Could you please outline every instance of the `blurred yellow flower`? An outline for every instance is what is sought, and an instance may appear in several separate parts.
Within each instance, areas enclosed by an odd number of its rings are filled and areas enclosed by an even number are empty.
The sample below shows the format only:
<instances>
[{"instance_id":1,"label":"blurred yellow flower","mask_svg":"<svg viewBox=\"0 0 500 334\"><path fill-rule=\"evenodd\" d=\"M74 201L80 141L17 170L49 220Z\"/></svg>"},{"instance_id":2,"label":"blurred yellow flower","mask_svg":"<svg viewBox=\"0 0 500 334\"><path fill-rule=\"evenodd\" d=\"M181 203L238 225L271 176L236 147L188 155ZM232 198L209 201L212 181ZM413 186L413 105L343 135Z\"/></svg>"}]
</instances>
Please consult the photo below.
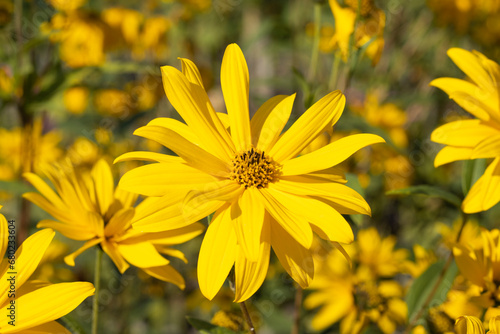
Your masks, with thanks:
<instances>
[{"instance_id":1,"label":"blurred yellow flower","mask_svg":"<svg viewBox=\"0 0 500 334\"><path fill-rule=\"evenodd\" d=\"M209 100L196 65L187 59L181 59L183 72L169 66L162 67L164 89L169 100L187 124L168 118L158 118L133 133L157 141L179 155L173 156L147 152L131 152L120 157L115 161L144 160L157 162L134 169L120 179L120 188L150 196L158 196L157 204L149 207L149 215L135 222L134 228L144 231L159 231L188 225L216 211L202 243L198 263L198 278L201 291L210 300L217 294L235 263L236 301L245 301L259 288L265 278L268 267L271 245L283 266L300 286L307 287L313 275L311 248L314 232L328 241L348 243L353 240L352 230L341 214L359 213L370 214L370 207L359 194L343 184L345 180L332 169L362 147L384 141L377 135L361 134L343 138L309 154L295 157L319 135L339 119L345 104L345 97L338 91L328 94L306 111L284 134L280 135L290 115L295 96L276 96L264 103L250 121L249 114L249 76L246 61L240 48L234 43L227 47L222 61L221 84L229 118L230 132L224 126ZM213 263L214 258L221 260Z\"/></svg>"},{"instance_id":2,"label":"blurred yellow flower","mask_svg":"<svg viewBox=\"0 0 500 334\"><path fill-rule=\"evenodd\" d=\"M70 112L74 114L79 114L83 113L86 109L88 104L89 92L88 88L81 86L76 87L72 87L68 89L64 92L63 98L63 102L66 109Z\"/></svg>"},{"instance_id":3,"label":"blurred yellow flower","mask_svg":"<svg viewBox=\"0 0 500 334\"><path fill-rule=\"evenodd\" d=\"M88 0L47 0L47 2L51 4L54 8L60 11L67 12L71 12L79 8L84 5L87 1Z\"/></svg>"},{"instance_id":4,"label":"blurred yellow flower","mask_svg":"<svg viewBox=\"0 0 500 334\"><path fill-rule=\"evenodd\" d=\"M130 116L133 111L133 104L130 95L125 91L117 89L103 89L95 92L93 101L94 105L98 112L104 115L110 116L121 117L126 117Z\"/></svg>"},{"instance_id":5,"label":"blurred yellow flower","mask_svg":"<svg viewBox=\"0 0 500 334\"><path fill-rule=\"evenodd\" d=\"M500 201L500 96L497 83L500 82L500 68L498 64L492 61L477 51L470 52L462 49L453 48L448 50L448 55L459 68L468 75L472 82L453 78L441 78L433 80L430 85L437 87L444 91L458 104L477 118L454 121L435 129L431 135L431 141L446 145L436 156L434 164L437 167L447 163L459 160L487 158L493 158L493 160L478 181L473 185L462 204L463 211L467 213L474 213L487 210Z\"/></svg>"},{"instance_id":6,"label":"blurred yellow flower","mask_svg":"<svg viewBox=\"0 0 500 334\"><path fill-rule=\"evenodd\" d=\"M90 173L77 172L70 166L57 166L45 172L56 189L57 193L37 175L32 173L27 173L23 176L42 194L31 192L22 196L52 215L56 220L43 220L38 223L37 227L47 227L55 229L65 236L75 240L86 240L85 244L75 252L65 257L65 262L69 265L74 266L74 261L76 257L86 250L96 245L100 245L113 261L121 273L125 272L131 264L141 269L150 275L159 279L176 284L179 288L184 288L184 280L180 274L169 265L169 261L162 254L176 257L187 261L182 253L170 246L182 243L195 237L204 231L203 225L195 224L159 233L143 233L131 228L132 223L144 216L144 208L150 207L151 203L147 199L134 208L137 196L119 189L115 189L110 167L107 162L101 159L95 165Z\"/></svg>"},{"instance_id":7,"label":"blurred yellow flower","mask_svg":"<svg viewBox=\"0 0 500 334\"><path fill-rule=\"evenodd\" d=\"M0 254L2 254L0 277L0 305L4 312L3 319L0 323L0 332L5 334L12 333L39 333L43 334L60 333L68 334L72 333L55 321L73 310L88 297L94 294L94 286L87 282L79 282L52 284L40 281L27 281L37 267L51 241L54 236L54 231L47 229L38 232L27 238L15 253L11 252L12 242L12 236L9 232L8 223L4 216L0 213Z\"/></svg>"},{"instance_id":8,"label":"blurred yellow flower","mask_svg":"<svg viewBox=\"0 0 500 334\"><path fill-rule=\"evenodd\" d=\"M413 245L414 261L408 261L410 260L404 262L405 271L407 271L411 276L415 278L420 276L429 266L437 261L437 258L432 250L428 250L420 245L416 244Z\"/></svg>"}]
</instances>

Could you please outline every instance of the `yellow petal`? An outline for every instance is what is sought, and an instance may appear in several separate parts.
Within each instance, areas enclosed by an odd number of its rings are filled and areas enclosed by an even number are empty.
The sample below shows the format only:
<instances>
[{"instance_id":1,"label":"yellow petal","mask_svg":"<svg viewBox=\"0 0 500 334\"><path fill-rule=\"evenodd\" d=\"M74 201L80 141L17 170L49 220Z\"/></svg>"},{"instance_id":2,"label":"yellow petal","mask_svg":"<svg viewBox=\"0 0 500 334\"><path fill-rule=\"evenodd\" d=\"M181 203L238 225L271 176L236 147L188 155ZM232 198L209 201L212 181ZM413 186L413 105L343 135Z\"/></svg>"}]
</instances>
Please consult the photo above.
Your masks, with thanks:
<instances>
[{"instance_id":1,"label":"yellow petal","mask_svg":"<svg viewBox=\"0 0 500 334\"><path fill-rule=\"evenodd\" d=\"M261 237L265 210L257 189L253 188L247 188L237 200L231 204L231 218L233 222L233 227L237 236L238 243L241 247L241 250L247 259L254 262L259 260L259 250L261 247Z\"/></svg>"},{"instance_id":2,"label":"yellow petal","mask_svg":"<svg viewBox=\"0 0 500 334\"><path fill-rule=\"evenodd\" d=\"M279 95L272 98L265 102L257 111L252 118L251 123L251 129L253 145L262 151L267 152L275 143L279 137L289 118L292 110L293 104L296 94L289 96Z\"/></svg>"},{"instance_id":3,"label":"yellow petal","mask_svg":"<svg viewBox=\"0 0 500 334\"><path fill-rule=\"evenodd\" d=\"M106 237L110 237L121 234L127 230L130 226L132 222L132 219L135 213L134 208L129 207L125 207L114 214L106 225L104 230L104 234Z\"/></svg>"},{"instance_id":4,"label":"yellow petal","mask_svg":"<svg viewBox=\"0 0 500 334\"><path fill-rule=\"evenodd\" d=\"M320 170L323 170L336 165L342 162L360 149L367 146L378 143L383 143L386 141L379 136L371 134L357 134L342 138L319 149L312 152L284 162L282 172L283 175L295 175L304 174Z\"/></svg>"},{"instance_id":5,"label":"yellow petal","mask_svg":"<svg viewBox=\"0 0 500 334\"><path fill-rule=\"evenodd\" d=\"M281 225L274 222L271 226L271 239L272 247L283 267L294 280L303 288L307 288L309 285L314 275L314 264L311 252L296 241Z\"/></svg>"},{"instance_id":6,"label":"yellow petal","mask_svg":"<svg viewBox=\"0 0 500 334\"><path fill-rule=\"evenodd\" d=\"M291 237L304 247L308 249L311 247L313 238L312 230L306 219L291 212L282 204L266 189L262 189L258 192L262 195L262 200L267 211ZM274 246L274 239L272 239L273 248Z\"/></svg>"},{"instance_id":7,"label":"yellow petal","mask_svg":"<svg viewBox=\"0 0 500 334\"><path fill-rule=\"evenodd\" d=\"M105 240L105 241L101 243L102 248L105 253L109 256L116 266L122 275L129 267L130 267L118 250L118 246L116 242L110 242Z\"/></svg>"},{"instance_id":8,"label":"yellow petal","mask_svg":"<svg viewBox=\"0 0 500 334\"><path fill-rule=\"evenodd\" d=\"M217 211L212 221L207 230L200 249L197 268L197 273L200 289L203 295L211 301L220 289L231 269L235 261L237 250L237 242L236 235L233 229L230 214L230 207L227 205Z\"/></svg>"},{"instance_id":9,"label":"yellow petal","mask_svg":"<svg viewBox=\"0 0 500 334\"><path fill-rule=\"evenodd\" d=\"M500 131L497 130L496 134L484 139L474 148L471 159L492 158L500 156Z\"/></svg>"},{"instance_id":10,"label":"yellow petal","mask_svg":"<svg viewBox=\"0 0 500 334\"><path fill-rule=\"evenodd\" d=\"M108 210L109 206L113 203L114 185L113 176L110 168L108 164L104 159L100 159L94 166L91 172L94 181L95 189L100 210L101 214L104 216Z\"/></svg>"},{"instance_id":11,"label":"yellow petal","mask_svg":"<svg viewBox=\"0 0 500 334\"><path fill-rule=\"evenodd\" d=\"M52 321L47 323L33 327L30 328L23 331L22 330L22 334L73 334L63 326L56 321Z\"/></svg>"},{"instance_id":12,"label":"yellow petal","mask_svg":"<svg viewBox=\"0 0 500 334\"><path fill-rule=\"evenodd\" d=\"M8 246L9 240L9 235L10 235L8 226L9 226L7 221L5 217L1 214L0 215L0 255L3 260L4 255L6 252ZM12 237L16 237L14 235L15 230L12 229L13 232Z\"/></svg>"},{"instance_id":13,"label":"yellow petal","mask_svg":"<svg viewBox=\"0 0 500 334\"><path fill-rule=\"evenodd\" d=\"M492 95L472 83L464 80L453 78L439 78L432 81L429 85L439 88L449 95L450 99L452 99L460 106L476 117L484 121L489 121L492 108L495 108L494 100Z\"/></svg>"},{"instance_id":14,"label":"yellow petal","mask_svg":"<svg viewBox=\"0 0 500 334\"><path fill-rule=\"evenodd\" d=\"M185 75L189 82L198 85L202 88L204 88L202 78L200 73L197 67L191 60L184 58L177 58L182 61L181 62L182 68L182 73Z\"/></svg>"},{"instance_id":15,"label":"yellow petal","mask_svg":"<svg viewBox=\"0 0 500 334\"><path fill-rule=\"evenodd\" d=\"M56 207L40 194L32 192L28 192L30 193L25 193L21 196L36 205L51 215L58 220L62 221L67 222L72 220L71 213L67 211L65 211L66 207L60 208Z\"/></svg>"},{"instance_id":16,"label":"yellow petal","mask_svg":"<svg viewBox=\"0 0 500 334\"><path fill-rule=\"evenodd\" d=\"M210 174L223 177L228 175L229 169L228 164L206 151L185 139L179 134L172 130L157 126L147 126L137 129L134 134L150 139L154 140L175 152L177 154L193 167Z\"/></svg>"},{"instance_id":17,"label":"yellow petal","mask_svg":"<svg viewBox=\"0 0 500 334\"><path fill-rule=\"evenodd\" d=\"M37 175L32 173L23 173L23 177L39 191L47 200L55 206L61 208L65 208L66 206L59 196Z\"/></svg>"},{"instance_id":18,"label":"yellow petal","mask_svg":"<svg viewBox=\"0 0 500 334\"><path fill-rule=\"evenodd\" d=\"M153 162L174 163L183 163L184 161L183 159L177 156L173 156L154 152L140 151L135 151L133 152L128 152L121 155L115 159L113 163L117 163L127 161L137 160Z\"/></svg>"},{"instance_id":19,"label":"yellow petal","mask_svg":"<svg viewBox=\"0 0 500 334\"><path fill-rule=\"evenodd\" d=\"M243 302L252 296L259 288L262 284L267 274L269 264L270 250L270 222L267 220L262 229L262 241L259 246L257 260L255 261L250 261L239 246L235 263L235 297L234 302Z\"/></svg>"},{"instance_id":20,"label":"yellow petal","mask_svg":"<svg viewBox=\"0 0 500 334\"><path fill-rule=\"evenodd\" d=\"M140 268L144 271L151 276L164 281L172 283L176 285L183 290L185 287L185 282L181 274L170 265L165 266L145 268Z\"/></svg>"},{"instance_id":21,"label":"yellow petal","mask_svg":"<svg viewBox=\"0 0 500 334\"><path fill-rule=\"evenodd\" d=\"M438 152L434 161L434 166L437 167L441 166L441 165L460 160L464 160L471 159L473 152L473 148L462 147L458 147L446 146Z\"/></svg>"},{"instance_id":22,"label":"yellow petal","mask_svg":"<svg viewBox=\"0 0 500 334\"><path fill-rule=\"evenodd\" d=\"M149 242L142 242L138 243L128 244L122 243L118 244L118 250L125 260L131 264L137 267L142 268L146 268L164 266L171 262L159 254L153 245Z\"/></svg>"},{"instance_id":23,"label":"yellow petal","mask_svg":"<svg viewBox=\"0 0 500 334\"><path fill-rule=\"evenodd\" d=\"M233 43L227 47L223 57L221 68L221 86L226 106L230 121L231 136L235 145L236 150L240 152L245 151L251 147L251 138L249 114L249 76L247 64L243 54L238 45Z\"/></svg>"},{"instance_id":24,"label":"yellow petal","mask_svg":"<svg viewBox=\"0 0 500 334\"><path fill-rule=\"evenodd\" d=\"M227 202L235 200L245 189L238 183L232 180L224 180L205 184L202 190L194 190L189 192L185 198L184 201L183 211L187 213L197 211L200 206L208 202L217 201Z\"/></svg>"},{"instance_id":25,"label":"yellow petal","mask_svg":"<svg viewBox=\"0 0 500 334\"><path fill-rule=\"evenodd\" d=\"M458 243L453 249L453 253L458 267L463 276L474 284L480 287L483 287L485 283L484 278L487 274L485 266L486 264L480 262L477 258L472 250Z\"/></svg>"},{"instance_id":26,"label":"yellow petal","mask_svg":"<svg viewBox=\"0 0 500 334\"><path fill-rule=\"evenodd\" d=\"M189 81L188 78L175 68L168 66L161 67L164 90L170 102L195 134L198 136L201 142L206 143L206 147L210 148L210 153L221 159L226 160L231 159L235 153L226 131L215 114L206 93L202 87Z\"/></svg>"},{"instance_id":27,"label":"yellow petal","mask_svg":"<svg viewBox=\"0 0 500 334\"><path fill-rule=\"evenodd\" d=\"M128 240L134 242L149 241L156 245L175 245L183 243L188 241L194 238L199 235L205 230L205 225L198 223L194 223L187 226L177 229L170 230L163 232L140 234L140 235Z\"/></svg>"},{"instance_id":28,"label":"yellow petal","mask_svg":"<svg viewBox=\"0 0 500 334\"><path fill-rule=\"evenodd\" d=\"M185 263L188 263L188 260L184 254L179 250L171 248L166 246L158 245L155 244L155 247L159 253L177 258L181 260Z\"/></svg>"},{"instance_id":29,"label":"yellow petal","mask_svg":"<svg viewBox=\"0 0 500 334\"><path fill-rule=\"evenodd\" d=\"M460 120L451 122L441 126L434 130L431 135L431 140L435 142L447 145L465 147L473 147L477 145L486 138L500 134L499 130L489 126L480 120Z\"/></svg>"},{"instance_id":30,"label":"yellow petal","mask_svg":"<svg viewBox=\"0 0 500 334\"><path fill-rule=\"evenodd\" d=\"M500 157L498 157L490 164L484 173L476 182L469 191L462 204L462 209L467 213L474 213L487 210L500 201L500 192L497 190L500 189Z\"/></svg>"},{"instance_id":31,"label":"yellow petal","mask_svg":"<svg viewBox=\"0 0 500 334\"><path fill-rule=\"evenodd\" d=\"M313 229L318 235L324 239L337 242L350 243L355 239L351 228L348 222L334 209L330 206L318 200L302 196L297 196L276 190L272 186L268 190L278 202L282 203L287 209L304 218L311 224Z\"/></svg>"},{"instance_id":32,"label":"yellow petal","mask_svg":"<svg viewBox=\"0 0 500 334\"><path fill-rule=\"evenodd\" d=\"M15 262L12 266L6 267L0 282L0 306L2 303L2 299L7 298L7 292L9 289L10 283L7 278L13 275L8 273L16 272L15 276L16 284L17 286L21 286L31 275L36 269L45 252L56 233L50 229L44 229L28 237L17 250L15 254ZM2 324L5 322L0 322Z\"/></svg>"},{"instance_id":33,"label":"yellow petal","mask_svg":"<svg viewBox=\"0 0 500 334\"><path fill-rule=\"evenodd\" d=\"M345 96L339 91L334 91L324 97L308 109L278 140L269 153L272 158L279 163L281 163L296 156L316 138L320 134L329 126L335 123L340 117L345 105Z\"/></svg>"},{"instance_id":34,"label":"yellow petal","mask_svg":"<svg viewBox=\"0 0 500 334\"><path fill-rule=\"evenodd\" d=\"M324 329L335 323L353 311L354 302L351 291L343 286L337 284L337 289L332 289L331 292L335 294L336 298L331 298L331 295L327 295L328 299L324 306L317 312L312 321L311 324L314 329L319 331Z\"/></svg>"},{"instance_id":35,"label":"yellow petal","mask_svg":"<svg viewBox=\"0 0 500 334\"><path fill-rule=\"evenodd\" d=\"M15 300L17 308L16 313L16 326L12 327L5 321L0 322L0 332L5 333L9 333L24 330L58 319L72 311L88 297L94 294L94 287L91 283L85 282L73 282L71 283L65 283L53 284L36 290L20 297Z\"/></svg>"},{"instance_id":36,"label":"yellow petal","mask_svg":"<svg viewBox=\"0 0 500 334\"><path fill-rule=\"evenodd\" d=\"M104 240L101 238L97 238L88 241L81 247L76 251L72 253L64 258L65 263L70 266L75 266L75 261L74 263L75 258L85 251L86 250L98 244Z\"/></svg>"},{"instance_id":37,"label":"yellow petal","mask_svg":"<svg viewBox=\"0 0 500 334\"><path fill-rule=\"evenodd\" d=\"M473 316L461 316L456 320L455 325L455 330L457 334L482 334L485 332L484 327L480 319L477 318Z\"/></svg>"},{"instance_id":38,"label":"yellow petal","mask_svg":"<svg viewBox=\"0 0 500 334\"><path fill-rule=\"evenodd\" d=\"M94 238L96 235L95 231L90 230L81 225L68 224L46 219L41 221L37 224L37 228L49 228L53 229L57 231L66 237L75 240L88 240Z\"/></svg>"},{"instance_id":39,"label":"yellow petal","mask_svg":"<svg viewBox=\"0 0 500 334\"><path fill-rule=\"evenodd\" d=\"M203 144L195 133L185 124L177 120L170 118L164 117L160 117L154 119L148 123L148 126L159 126L168 129L170 129L186 139L192 143L202 147L206 149Z\"/></svg>"},{"instance_id":40,"label":"yellow petal","mask_svg":"<svg viewBox=\"0 0 500 334\"><path fill-rule=\"evenodd\" d=\"M316 198L323 201L331 202L331 204L340 214L363 214L370 215L371 211L369 206L362 196L352 189L343 184L330 182L331 183L311 183L295 182L295 177L288 177L286 181L283 179L273 185L274 188L281 191L302 196L308 196Z\"/></svg>"},{"instance_id":41,"label":"yellow petal","mask_svg":"<svg viewBox=\"0 0 500 334\"><path fill-rule=\"evenodd\" d=\"M478 57L471 52L463 49L457 48L450 48L447 53L452 60L464 73L478 85L484 87L491 86L492 82L490 77L488 73L484 68L481 63Z\"/></svg>"}]
</instances>

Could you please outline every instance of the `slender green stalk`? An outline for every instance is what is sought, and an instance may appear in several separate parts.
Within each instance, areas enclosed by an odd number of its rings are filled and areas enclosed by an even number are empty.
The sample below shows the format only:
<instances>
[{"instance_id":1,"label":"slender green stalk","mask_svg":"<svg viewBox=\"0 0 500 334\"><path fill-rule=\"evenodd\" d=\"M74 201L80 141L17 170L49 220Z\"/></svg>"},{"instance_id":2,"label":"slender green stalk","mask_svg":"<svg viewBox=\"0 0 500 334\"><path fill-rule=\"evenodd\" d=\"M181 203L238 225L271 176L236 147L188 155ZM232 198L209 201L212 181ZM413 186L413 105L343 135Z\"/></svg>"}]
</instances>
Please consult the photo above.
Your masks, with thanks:
<instances>
[{"instance_id":1,"label":"slender green stalk","mask_svg":"<svg viewBox=\"0 0 500 334\"><path fill-rule=\"evenodd\" d=\"M356 41L355 39L356 33L356 28L361 15L361 11L362 1L358 0L358 4L357 8L356 13L353 32L350 37L349 44L347 73L345 77L344 87L343 87L342 91L345 91L350 85L354 70L355 66L358 55L354 56L355 45Z\"/></svg>"},{"instance_id":2,"label":"slender green stalk","mask_svg":"<svg viewBox=\"0 0 500 334\"><path fill-rule=\"evenodd\" d=\"M333 63L329 81L329 90L335 90L338 84L339 70L341 60L341 56L339 51L335 51L334 61Z\"/></svg>"},{"instance_id":3,"label":"slender green stalk","mask_svg":"<svg viewBox=\"0 0 500 334\"><path fill-rule=\"evenodd\" d=\"M95 263L94 282L95 292L93 300L92 324L92 328L91 333L93 334L97 334L98 325L99 303L100 280L101 272L102 255L103 251L100 247L96 247L96 258Z\"/></svg>"},{"instance_id":4,"label":"slender green stalk","mask_svg":"<svg viewBox=\"0 0 500 334\"><path fill-rule=\"evenodd\" d=\"M311 59L309 71L309 80L311 81L315 78L318 63L319 53L320 36L321 18L321 3L317 2L314 5L314 25L313 46L311 52Z\"/></svg>"},{"instance_id":5,"label":"slender green stalk","mask_svg":"<svg viewBox=\"0 0 500 334\"><path fill-rule=\"evenodd\" d=\"M291 334L299 334L300 332L301 307L302 307L303 292L302 288L299 286L297 286L295 295L294 308L294 322Z\"/></svg>"},{"instance_id":6,"label":"slender green stalk","mask_svg":"<svg viewBox=\"0 0 500 334\"><path fill-rule=\"evenodd\" d=\"M249 328L249 332L253 334L255 334L257 333L254 326L247 308L245 302L240 302L239 304L242 312L247 323Z\"/></svg>"},{"instance_id":7,"label":"slender green stalk","mask_svg":"<svg viewBox=\"0 0 500 334\"><path fill-rule=\"evenodd\" d=\"M442 282L448 269L453 261L453 252L450 252L446 262L441 271L437 280L428 296L419 311L410 321L404 333L409 334L417 321L423 316L434 297L434 296ZM461 212L462 221L460 229L455 240L457 244L460 240L461 235L468 218L468 214Z\"/></svg>"}]
</instances>

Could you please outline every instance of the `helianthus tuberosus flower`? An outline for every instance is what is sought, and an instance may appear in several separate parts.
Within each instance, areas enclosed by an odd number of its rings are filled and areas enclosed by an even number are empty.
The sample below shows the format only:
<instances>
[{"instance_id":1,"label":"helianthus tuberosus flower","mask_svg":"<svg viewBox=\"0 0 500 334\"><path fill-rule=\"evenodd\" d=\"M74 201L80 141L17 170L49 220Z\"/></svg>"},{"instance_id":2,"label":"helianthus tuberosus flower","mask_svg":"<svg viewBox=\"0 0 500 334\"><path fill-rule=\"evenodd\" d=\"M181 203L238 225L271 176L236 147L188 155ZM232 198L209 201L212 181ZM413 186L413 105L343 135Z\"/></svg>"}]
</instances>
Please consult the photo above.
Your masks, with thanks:
<instances>
[{"instance_id":1,"label":"helianthus tuberosus flower","mask_svg":"<svg viewBox=\"0 0 500 334\"><path fill-rule=\"evenodd\" d=\"M213 218L202 243L198 263L198 278L201 290L207 298L212 299L220 289L235 263L236 302L246 300L261 286L267 272L271 246L289 274L303 287L308 286L313 274L312 256L310 252L314 232L323 238L335 242L350 243L353 239L352 229L342 215L355 213L370 214L370 207L359 194L345 185L345 180L334 167L362 147L384 141L377 135L361 134L343 138L311 153L298 157L299 153L327 128L338 120L344 108L345 98L340 91L332 92L317 102L298 119L285 133L281 134L289 118L295 95L273 97L260 107L250 121L249 114L249 73L242 51L235 43L227 47L222 61L221 84L228 114L216 113L207 96L197 67L188 59L181 59L183 72L169 66L162 67L164 89L169 100L187 124L168 118L158 118L135 131L136 135L157 141L179 155L174 156L145 152L132 152L119 157L117 161L140 159L156 162L131 170L120 179L120 187L129 191L159 198L149 209L149 215L135 221L134 228L144 231L160 231L188 225L214 212Z\"/></svg>"},{"instance_id":2,"label":"helianthus tuberosus flower","mask_svg":"<svg viewBox=\"0 0 500 334\"><path fill-rule=\"evenodd\" d=\"M15 236L10 231L7 220L0 213L0 252L2 256L0 276L0 307L4 312L0 326L0 333L37 333L44 334L58 333L71 334L61 325L54 321L70 312L88 297L94 294L94 288L92 284L87 282L77 282L53 284L40 281L27 281L36 269L55 233L50 229L45 229L34 234L25 240L15 253L11 247L15 247ZM4 254L8 255L3 258Z\"/></svg>"},{"instance_id":3,"label":"helianthus tuberosus flower","mask_svg":"<svg viewBox=\"0 0 500 334\"><path fill-rule=\"evenodd\" d=\"M462 203L462 209L467 213L474 213L487 210L500 201L500 96L497 83L500 82L500 68L498 64L492 61L477 51L470 52L462 49L453 48L448 51L448 55L461 70L467 74L471 81L467 81L453 78L440 78L432 81L431 85L439 88L446 92L453 100L476 118L455 121L444 125L434 130L431 136L432 141L446 145L437 155L434 162L436 167L453 161L471 159L493 159L484 173L472 187Z\"/></svg>"},{"instance_id":4,"label":"helianthus tuberosus flower","mask_svg":"<svg viewBox=\"0 0 500 334\"><path fill-rule=\"evenodd\" d=\"M114 190L114 183L111 171L108 163L101 159L95 165L90 173L78 173L70 166L54 168L46 173L56 189L57 193L36 174L28 173L23 175L40 193L27 193L23 196L52 215L57 220L44 220L38 223L37 227L47 227L55 229L65 236L72 239L86 241L82 247L65 258L65 262L70 265L74 265L75 258L89 248L98 245L108 254L121 273L125 272L131 264L141 269L153 277L173 283L184 289L184 281L182 277L161 254L177 257L186 260L183 254L170 246L185 242L202 233L204 227L200 224L176 228L162 233L142 233L131 228L131 224L142 217L144 208L149 207L150 203L147 199L134 208L138 196L119 189Z\"/></svg>"}]
</instances>

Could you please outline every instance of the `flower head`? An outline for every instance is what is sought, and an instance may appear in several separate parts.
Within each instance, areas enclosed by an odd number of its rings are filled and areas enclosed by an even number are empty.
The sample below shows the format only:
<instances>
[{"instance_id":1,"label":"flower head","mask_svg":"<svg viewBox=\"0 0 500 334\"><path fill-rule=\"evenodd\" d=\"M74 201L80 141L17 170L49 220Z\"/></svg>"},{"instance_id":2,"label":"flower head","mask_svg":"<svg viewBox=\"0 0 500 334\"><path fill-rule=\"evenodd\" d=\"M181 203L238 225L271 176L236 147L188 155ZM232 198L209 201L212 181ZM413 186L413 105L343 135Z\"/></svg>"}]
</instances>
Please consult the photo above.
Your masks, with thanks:
<instances>
[{"instance_id":1,"label":"flower head","mask_svg":"<svg viewBox=\"0 0 500 334\"><path fill-rule=\"evenodd\" d=\"M448 54L459 68L468 75L471 81L467 81L453 78L442 78L436 79L430 84L443 90L457 103L476 118L455 121L444 125L434 130L431 136L432 141L446 145L437 155L434 162L436 167L450 162L459 160L487 158L493 160L478 181L473 185L462 204L462 209L467 213L474 213L487 210L500 201L500 97L498 83L500 79L500 68L498 64L492 61L477 51L470 52L462 49L453 48L448 50Z\"/></svg>"},{"instance_id":2,"label":"flower head","mask_svg":"<svg viewBox=\"0 0 500 334\"><path fill-rule=\"evenodd\" d=\"M151 204L147 199L134 208L138 196L119 189L115 190L111 170L107 162L101 159L94 166L90 173L82 172L78 173L71 167L55 167L46 173L56 189L57 193L36 174L26 173L25 177L40 193L27 193L23 196L53 216L56 220L44 220L38 223L37 227L48 227L58 231L67 237L76 240L86 240L85 244L75 252L65 257L65 262L73 267L75 258L89 248L98 245L108 254L121 273L125 272L131 264L141 269L150 275L159 279L174 283L183 289L184 281L181 275L169 265L169 260L165 258L161 254L177 257L187 261L182 253L170 247L189 240L202 233L204 227L200 224L196 224L171 230L163 233L142 233L131 228L131 224L137 219L141 218L143 208Z\"/></svg>"},{"instance_id":3,"label":"flower head","mask_svg":"<svg viewBox=\"0 0 500 334\"><path fill-rule=\"evenodd\" d=\"M14 304L14 314L13 318L4 315L0 324L0 332L4 334L17 332L44 333L71 333L54 320L55 320L69 313L88 297L94 294L94 288L92 284L87 282L79 282L52 284L40 281L28 281L31 275L35 271L54 235L54 231L47 229L38 232L27 238L14 254L8 252L9 241L11 242L8 223L4 216L0 213L0 252L2 256L0 276L0 307L4 310ZM15 284L15 289L11 289L11 284ZM4 258L4 254L9 254ZM10 324L9 321L15 322Z\"/></svg>"},{"instance_id":4,"label":"flower head","mask_svg":"<svg viewBox=\"0 0 500 334\"><path fill-rule=\"evenodd\" d=\"M314 232L324 239L335 242L350 243L353 239L352 229L341 214L370 214L370 208L362 197L344 184L347 180L333 167L343 161L362 147L384 141L378 135L358 134L341 139L311 153L297 157L301 151L339 119L346 101L340 90L330 93L317 102L298 119L287 132L282 133L290 115L295 96L276 96L264 103L250 120L249 113L249 73L242 51L235 43L227 47L222 61L221 84L228 114L216 113L206 95L198 68L188 59L181 59L183 72L169 66L162 67L163 83L167 97L186 123L167 118L156 118L146 126L136 130L134 134L160 142L179 156L174 156L145 152L132 152L121 156L115 161L123 161L131 159L153 161L154 163L139 167L125 174L118 185L125 190L159 198L143 217L134 223L134 228L143 231L159 231L186 226L214 212L213 218L202 243L198 263L198 276L201 292L211 300L222 286L231 269L235 264L236 301L241 301L250 297L262 284L267 272L271 246L289 274L303 287L307 286L313 275L312 256L310 252Z\"/></svg>"}]
</instances>

